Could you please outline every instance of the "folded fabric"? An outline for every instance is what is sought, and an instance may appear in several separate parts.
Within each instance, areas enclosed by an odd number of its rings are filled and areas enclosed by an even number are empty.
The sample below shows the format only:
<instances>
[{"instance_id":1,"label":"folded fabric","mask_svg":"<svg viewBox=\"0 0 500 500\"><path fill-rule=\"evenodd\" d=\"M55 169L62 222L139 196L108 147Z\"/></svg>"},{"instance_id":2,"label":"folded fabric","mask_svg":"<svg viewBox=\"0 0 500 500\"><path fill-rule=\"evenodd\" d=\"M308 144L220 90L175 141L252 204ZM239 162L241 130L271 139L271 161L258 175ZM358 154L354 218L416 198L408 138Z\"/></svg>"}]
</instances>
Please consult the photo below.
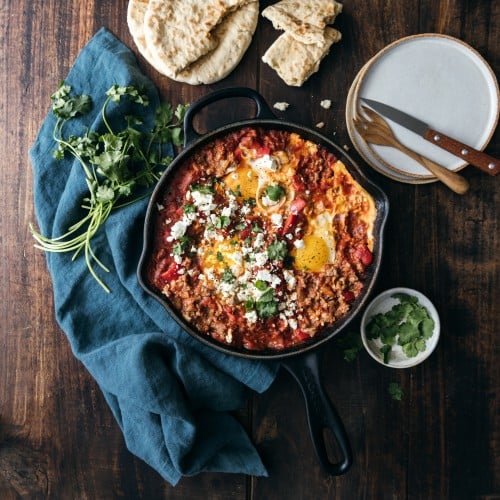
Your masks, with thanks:
<instances>
[{"instance_id":1,"label":"folded fabric","mask_svg":"<svg viewBox=\"0 0 500 500\"><path fill-rule=\"evenodd\" d=\"M202 471L234 472L255 475L267 475L266 470L244 429L229 412L241 407L252 390L261 392L267 389L275 377L277 365L229 356L203 345L180 328L159 303L144 292L137 281L136 270L142 247L142 229L147 203L146 199L114 211L93 239L93 250L111 271L104 279L112 292L107 294L89 273L83 256L72 261L70 253L47 253L48 268L53 280L56 319L69 340L73 353L85 366L98 383L123 433L128 449L153 467L171 484L176 484L183 475L192 475ZM131 51L103 27L82 50L65 81L76 94L89 94L95 102L91 112L67 122L66 134L80 135L87 126L91 130L102 130L100 111L107 90L113 85L142 85L147 88L151 104L142 111L145 124L152 123L159 96L152 82L142 74ZM78 162L69 157L56 161L51 152L57 147L52 136L56 118L50 111L30 152L34 175L34 202L40 232L49 237L55 237L65 233L74 222L83 200L88 194L84 175ZM111 120L126 115L128 103L120 103L107 108Z\"/></svg>"}]
</instances>

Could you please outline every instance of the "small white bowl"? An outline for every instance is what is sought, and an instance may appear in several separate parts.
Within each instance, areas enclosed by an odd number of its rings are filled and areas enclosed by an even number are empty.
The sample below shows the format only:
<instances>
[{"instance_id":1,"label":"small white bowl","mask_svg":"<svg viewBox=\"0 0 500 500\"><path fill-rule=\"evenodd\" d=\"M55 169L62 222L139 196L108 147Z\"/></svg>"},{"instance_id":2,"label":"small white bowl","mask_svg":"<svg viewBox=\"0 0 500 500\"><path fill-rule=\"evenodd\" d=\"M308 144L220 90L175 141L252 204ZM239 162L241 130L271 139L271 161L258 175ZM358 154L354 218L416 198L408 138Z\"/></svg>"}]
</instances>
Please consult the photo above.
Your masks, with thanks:
<instances>
[{"instance_id":1,"label":"small white bowl","mask_svg":"<svg viewBox=\"0 0 500 500\"><path fill-rule=\"evenodd\" d=\"M413 289L399 287L386 290L372 300L365 310L361 322L361 335L364 346L368 353L377 361L385 366L393 368L406 368L414 366L424 361L434 350L438 342L440 334L440 323L439 316L436 309L430 300L420 292ZM393 346L388 363L384 363L382 353L380 353L380 348L383 344L380 339L368 339L366 333L366 327L374 315L381 313L386 313L395 305L399 303L399 299L391 297L398 292L417 297L420 304L426 308L430 316L434 321L434 329L432 337L426 340L426 350L418 353L416 357L408 357L402 350L401 346L397 345Z\"/></svg>"}]
</instances>

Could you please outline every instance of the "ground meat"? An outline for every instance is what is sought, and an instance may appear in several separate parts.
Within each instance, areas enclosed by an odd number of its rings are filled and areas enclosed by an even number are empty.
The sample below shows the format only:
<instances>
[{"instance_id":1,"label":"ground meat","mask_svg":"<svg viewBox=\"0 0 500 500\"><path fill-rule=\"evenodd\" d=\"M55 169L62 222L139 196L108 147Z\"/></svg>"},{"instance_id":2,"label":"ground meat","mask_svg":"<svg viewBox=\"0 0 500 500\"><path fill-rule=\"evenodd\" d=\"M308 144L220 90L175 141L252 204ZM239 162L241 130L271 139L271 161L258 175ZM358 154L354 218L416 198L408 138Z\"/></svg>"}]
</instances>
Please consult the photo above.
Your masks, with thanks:
<instances>
[{"instance_id":1,"label":"ground meat","mask_svg":"<svg viewBox=\"0 0 500 500\"><path fill-rule=\"evenodd\" d=\"M291 132L245 127L207 143L181 162L165 190L158 198L158 212L154 222L154 247L148 262L148 279L152 287L165 295L178 313L196 330L224 344L251 350L282 350L314 339L348 313L353 303L363 290L365 272L371 261L371 231L375 214L373 201L331 152ZM312 254L311 260L298 256L303 248ZM316 263L320 259L318 269L310 269L307 262Z\"/></svg>"}]
</instances>

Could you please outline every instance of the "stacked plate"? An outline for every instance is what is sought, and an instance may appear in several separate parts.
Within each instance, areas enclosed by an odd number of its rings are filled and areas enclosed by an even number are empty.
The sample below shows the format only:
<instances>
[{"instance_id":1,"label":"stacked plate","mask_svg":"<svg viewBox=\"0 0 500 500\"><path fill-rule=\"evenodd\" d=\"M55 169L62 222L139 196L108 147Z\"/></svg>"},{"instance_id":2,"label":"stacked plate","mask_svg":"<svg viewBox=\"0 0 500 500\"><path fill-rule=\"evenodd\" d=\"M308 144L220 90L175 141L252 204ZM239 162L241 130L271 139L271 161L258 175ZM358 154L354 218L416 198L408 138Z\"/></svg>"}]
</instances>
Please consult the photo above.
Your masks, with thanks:
<instances>
[{"instance_id":1,"label":"stacked plate","mask_svg":"<svg viewBox=\"0 0 500 500\"><path fill-rule=\"evenodd\" d=\"M353 118L362 112L359 99L363 97L385 103L402 110L429 124L432 128L482 151L490 140L498 123L500 107L500 96L498 82L491 68L478 52L460 40L442 34L421 34L401 39L387 46L366 63L357 75L349 91L346 106L346 122L351 141L364 160L377 171L397 181L416 184L435 182L437 178L418 163L394 148L369 144L362 139L353 126ZM468 165L462 159L454 156L393 122L388 122L401 144L455 172Z\"/></svg>"}]
</instances>

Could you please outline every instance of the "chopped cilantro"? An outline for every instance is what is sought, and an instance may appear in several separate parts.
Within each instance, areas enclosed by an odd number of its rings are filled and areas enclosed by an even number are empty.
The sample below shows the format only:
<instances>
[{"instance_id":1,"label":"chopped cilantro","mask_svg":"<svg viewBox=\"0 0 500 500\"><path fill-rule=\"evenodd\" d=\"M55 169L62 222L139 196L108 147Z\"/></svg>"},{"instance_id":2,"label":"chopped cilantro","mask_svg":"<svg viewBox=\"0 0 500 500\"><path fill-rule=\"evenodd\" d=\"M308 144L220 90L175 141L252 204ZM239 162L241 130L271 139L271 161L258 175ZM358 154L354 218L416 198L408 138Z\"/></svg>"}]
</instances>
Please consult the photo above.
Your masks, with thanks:
<instances>
[{"instance_id":1,"label":"chopped cilantro","mask_svg":"<svg viewBox=\"0 0 500 500\"><path fill-rule=\"evenodd\" d=\"M263 231L261 227L256 223L252 226L252 232L257 233L262 233Z\"/></svg>"},{"instance_id":2,"label":"chopped cilantro","mask_svg":"<svg viewBox=\"0 0 500 500\"><path fill-rule=\"evenodd\" d=\"M268 246L267 251L268 257L272 260L284 260L288 252L287 244L283 241L280 241L276 239L273 243Z\"/></svg>"},{"instance_id":3,"label":"chopped cilantro","mask_svg":"<svg viewBox=\"0 0 500 500\"><path fill-rule=\"evenodd\" d=\"M393 400L401 401L403 396L403 392L401 387L398 383L392 382L390 382L388 387L388 391L390 396Z\"/></svg>"},{"instance_id":4,"label":"chopped cilantro","mask_svg":"<svg viewBox=\"0 0 500 500\"><path fill-rule=\"evenodd\" d=\"M219 251L217 251L216 257L219 262L221 262L225 259L224 258L223 254Z\"/></svg>"},{"instance_id":5,"label":"chopped cilantro","mask_svg":"<svg viewBox=\"0 0 500 500\"><path fill-rule=\"evenodd\" d=\"M189 238L187 236L183 236L173 245L173 249L172 251L174 255L181 255L188 249L190 242Z\"/></svg>"},{"instance_id":6,"label":"chopped cilantro","mask_svg":"<svg viewBox=\"0 0 500 500\"><path fill-rule=\"evenodd\" d=\"M139 115L123 115L123 121L112 126L108 119L107 108L111 103L119 105L124 98L137 105L149 106L149 96L143 87L113 85L106 93L100 112L102 126L100 131L82 130L78 136L65 134L65 125L73 118L89 112L93 104L89 95L73 95L70 86L62 82L57 91L52 94L52 112L57 119L53 131L53 137L58 147L53 152L54 159L63 160L67 154L77 161L82 168L89 193L82 201L83 217L69 228L65 234L50 239L37 231L30 225L31 232L37 242L36 247L49 252L71 252L74 258L83 254L89 272L106 292L111 292L95 270L95 263L105 272L110 271L97 257L92 246L93 238L114 209L127 205L144 198L148 194L144 190L137 192L141 188L150 188L159 178L164 168L170 164L172 158L163 155L163 146L171 141L176 145L182 144L182 121L188 106L179 105L174 113L170 104L162 102L155 111L155 119L152 129L146 130Z\"/></svg>"},{"instance_id":7,"label":"chopped cilantro","mask_svg":"<svg viewBox=\"0 0 500 500\"><path fill-rule=\"evenodd\" d=\"M278 184L279 185L270 185L266 187L265 192L266 196L272 201L277 202L283 197L287 194L285 190L282 186Z\"/></svg>"},{"instance_id":8,"label":"chopped cilantro","mask_svg":"<svg viewBox=\"0 0 500 500\"><path fill-rule=\"evenodd\" d=\"M345 361L350 362L355 360L359 352L363 350L363 345L362 341L361 336L358 331L350 331L345 335L337 340L337 343L343 352L343 357Z\"/></svg>"},{"instance_id":9,"label":"chopped cilantro","mask_svg":"<svg viewBox=\"0 0 500 500\"><path fill-rule=\"evenodd\" d=\"M367 337L371 340L380 339L383 345L379 350L383 356L383 361L387 364L392 350L392 346L397 345L401 346L402 350L407 357L415 357L419 352L423 352L426 347L426 340L432 336L434 329L434 321L430 316L426 308L419 303L417 297L402 293L392 294L392 297L400 301L385 313L379 313L372 317L366 328Z\"/></svg>"},{"instance_id":10,"label":"chopped cilantro","mask_svg":"<svg viewBox=\"0 0 500 500\"><path fill-rule=\"evenodd\" d=\"M211 184L194 184L190 186L190 190L193 191L199 192L203 194L213 194L216 192Z\"/></svg>"},{"instance_id":11,"label":"chopped cilantro","mask_svg":"<svg viewBox=\"0 0 500 500\"><path fill-rule=\"evenodd\" d=\"M229 226L231 222L231 220L229 216L226 216L222 215L216 219L215 226L218 229L223 229Z\"/></svg>"},{"instance_id":12,"label":"chopped cilantro","mask_svg":"<svg viewBox=\"0 0 500 500\"><path fill-rule=\"evenodd\" d=\"M221 281L225 283L230 283L228 284L234 283L234 282L236 278L230 269L226 267L224 270L223 275L222 273Z\"/></svg>"},{"instance_id":13,"label":"chopped cilantro","mask_svg":"<svg viewBox=\"0 0 500 500\"><path fill-rule=\"evenodd\" d=\"M182 208L184 214L192 214L196 212L196 209L194 205L192 204L184 204Z\"/></svg>"}]
</instances>

